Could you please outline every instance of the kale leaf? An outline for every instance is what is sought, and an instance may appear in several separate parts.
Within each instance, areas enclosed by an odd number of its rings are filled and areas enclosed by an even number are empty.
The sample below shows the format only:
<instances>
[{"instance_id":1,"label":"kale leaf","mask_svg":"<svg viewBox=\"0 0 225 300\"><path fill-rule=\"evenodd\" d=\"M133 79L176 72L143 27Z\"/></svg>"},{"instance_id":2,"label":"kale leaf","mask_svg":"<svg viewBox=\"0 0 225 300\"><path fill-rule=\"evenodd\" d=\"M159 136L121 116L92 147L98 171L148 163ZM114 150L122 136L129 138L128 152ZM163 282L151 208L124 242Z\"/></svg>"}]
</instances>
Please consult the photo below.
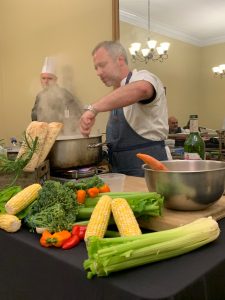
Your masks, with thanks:
<instances>
[{"instance_id":1,"label":"kale leaf","mask_svg":"<svg viewBox=\"0 0 225 300\"><path fill-rule=\"evenodd\" d=\"M24 220L26 225L33 231L38 227L48 228L51 232L59 231L64 229L71 230L73 225L76 221L76 219L79 209L75 193L72 189L65 186L59 182L53 180L49 180L44 182L42 189L39 192L39 194L36 200L31 206L27 215Z\"/></svg>"}]
</instances>

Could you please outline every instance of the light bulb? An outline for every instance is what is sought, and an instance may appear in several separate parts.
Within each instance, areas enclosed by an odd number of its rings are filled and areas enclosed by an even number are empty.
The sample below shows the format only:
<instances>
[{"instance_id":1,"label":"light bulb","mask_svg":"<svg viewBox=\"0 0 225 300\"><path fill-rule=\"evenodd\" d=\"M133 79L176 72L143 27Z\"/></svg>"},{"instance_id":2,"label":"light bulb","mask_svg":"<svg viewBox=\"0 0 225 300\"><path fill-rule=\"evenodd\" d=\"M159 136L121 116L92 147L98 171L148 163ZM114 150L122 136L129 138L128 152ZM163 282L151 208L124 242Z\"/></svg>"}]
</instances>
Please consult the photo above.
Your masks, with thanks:
<instances>
[{"instance_id":1,"label":"light bulb","mask_svg":"<svg viewBox=\"0 0 225 300\"><path fill-rule=\"evenodd\" d=\"M150 51L150 49L146 48L141 50L143 56L146 57L147 57Z\"/></svg>"},{"instance_id":2,"label":"light bulb","mask_svg":"<svg viewBox=\"0 0 225 300\"><path fill-rule=\"evenodd\" d=\"M164 53L164 51L162 47L157 47L157 51L159 55L163 55Z\"/></svg>"},{"instance_id":3,"label":"light bulb","mask_svg":"<svg viewBox=\"0 0 225 300\"><path fill-rule=\"evenodd\" d=\"M133 56L137 55L136 54L136 52L134 48L130 47L129 50L130 54Z\"/></svg>"},{"instance_id":4,"label":"light bulb","mask_svg":"<svg viewBox=\"0 0 225 300\"><path fill-rule=\"evenodd\" d=\"M220 70L224 71L225 69L225 64L220 64L222 65L219 65Z\"/></svg>"},{"instance_id":5,"label":"light bulb","mask_svg":"<svg viewBox=\"0 0 225 300\"><path fill-rule=\"evenodd\" d=\"M131 44L131 49L132 47L135 51L139 51L141 47L141 43L138 43L136 42Z\"/></svg>"},{"instance_id":6,"label":"light bulb","mask_svg":"<svg viewBox=\"0 0 225 300\"><path fill-rule=\"evenodd\" d=\"M166 42L161 43L160 45L164 51L168 51L169 47L170 47L170 43Z\"/></svg>"},{"instance_id":7,"label":"light bulb","mask_svg":"<svg viewBox=\"0 0 225 300\"><path fill-rule=\"evenodd\" d=\"M147 44L150 49L155 49L157 42L156 40L149 40L148 39Z\"/></svg>"},{"instance_id":8,"label":"light bulb","mask_svg":"<svg viewBox=\"0 0 225 300\"><path fill-rule=\"evenodd\" d=\"M219 71L219 67L213 67L212 70L214 73L218 73Z\"/></svg>"}]
</instances>

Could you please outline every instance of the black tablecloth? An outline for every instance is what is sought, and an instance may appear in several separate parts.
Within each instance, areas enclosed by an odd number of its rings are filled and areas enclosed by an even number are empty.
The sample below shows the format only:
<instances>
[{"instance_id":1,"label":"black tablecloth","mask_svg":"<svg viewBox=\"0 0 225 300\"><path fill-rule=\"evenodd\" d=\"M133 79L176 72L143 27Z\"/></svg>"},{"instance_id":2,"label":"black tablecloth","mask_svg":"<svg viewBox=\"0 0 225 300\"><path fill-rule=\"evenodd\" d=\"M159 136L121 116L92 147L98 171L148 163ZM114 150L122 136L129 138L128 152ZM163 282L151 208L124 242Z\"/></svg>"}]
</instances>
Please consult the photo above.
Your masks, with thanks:
<instances>
[{"instance_id":1,"label":"black tablecloth","mask_svg":"<svg viewBox=\"0 0 225 300\"><path fill-rule=\"evenodd\" d=\"M225 220L220 220L219 224L221 231L220 237L214 242L192 252L178 257L167 260L112 274L108 277L96 278L89 280L86 277L86 273L83 269L83 262L87 257L86 249L83 242L73 249L67 250L58 249L54 248L46 249L40 246L39 241L39 235L30 233L24 229L16 233L10 234L0 230L0 299L3 300L77 300L128 300L160 299L175 300L221 300L225 299Z\"/></svg>"}]
</instances>

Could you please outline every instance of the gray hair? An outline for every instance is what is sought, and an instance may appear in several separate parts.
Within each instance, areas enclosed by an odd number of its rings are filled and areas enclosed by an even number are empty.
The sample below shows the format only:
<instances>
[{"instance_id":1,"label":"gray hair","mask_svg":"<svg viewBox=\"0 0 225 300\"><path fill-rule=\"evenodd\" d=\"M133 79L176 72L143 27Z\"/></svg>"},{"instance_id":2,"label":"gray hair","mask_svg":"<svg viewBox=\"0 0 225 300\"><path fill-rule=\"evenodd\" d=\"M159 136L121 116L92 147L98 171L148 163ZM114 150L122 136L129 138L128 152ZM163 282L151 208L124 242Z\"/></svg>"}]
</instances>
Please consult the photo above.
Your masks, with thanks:
<instances>
[{"instance_id":1,"label":"gray hair","mask_svg":"<svg viewBox=\"0 0 225 300\"><path fill-rule=\"evenodd\" d=\"M126 51L124 47L123 47L119 41L104 41L97 44L97 46L93 49L92 54L93 56L97 50L101 48L104 48L110 54L113 59L115 59L119 56L121 55L124 59L126 63L127 64L128 64L128 60Z\"/></svg>"}]
</instances>

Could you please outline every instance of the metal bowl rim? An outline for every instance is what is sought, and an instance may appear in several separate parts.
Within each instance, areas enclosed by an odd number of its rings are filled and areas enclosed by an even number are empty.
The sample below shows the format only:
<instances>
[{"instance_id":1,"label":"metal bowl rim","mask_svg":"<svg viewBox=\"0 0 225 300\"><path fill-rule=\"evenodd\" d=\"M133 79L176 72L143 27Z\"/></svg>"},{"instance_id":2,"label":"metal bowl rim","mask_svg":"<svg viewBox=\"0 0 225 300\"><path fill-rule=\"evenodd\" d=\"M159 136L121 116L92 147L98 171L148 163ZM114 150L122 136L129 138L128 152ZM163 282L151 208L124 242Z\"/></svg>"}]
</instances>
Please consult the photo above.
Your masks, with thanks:
<instances>
[{"instance_id":1,"label":"metal bowl rim","mask_svg":"<svg viewBox=\"0 0 225 300\"><path fill-rule=\"evenodd\" d=\"M157 173L180 173L184 174L195 173L203 173L210 172L221 171L225 170L225 162L221 161L213 161L217 164L223 163L224 165L224 167L219 167L207 170L203 169L197 170L167 170L169 171L161 170L157 170L151 169L149 165L148 164L144 164L142 165L142 169L145 171L151 171ZM177 162L181 162L181 160L172 160L170 161L174 163ZM203 160L207 162L213 162L211 161L213 160ZM168 160L166 161L161 161L162 163L167 162L168 162Z\"/></svg>"}]
</instances>

